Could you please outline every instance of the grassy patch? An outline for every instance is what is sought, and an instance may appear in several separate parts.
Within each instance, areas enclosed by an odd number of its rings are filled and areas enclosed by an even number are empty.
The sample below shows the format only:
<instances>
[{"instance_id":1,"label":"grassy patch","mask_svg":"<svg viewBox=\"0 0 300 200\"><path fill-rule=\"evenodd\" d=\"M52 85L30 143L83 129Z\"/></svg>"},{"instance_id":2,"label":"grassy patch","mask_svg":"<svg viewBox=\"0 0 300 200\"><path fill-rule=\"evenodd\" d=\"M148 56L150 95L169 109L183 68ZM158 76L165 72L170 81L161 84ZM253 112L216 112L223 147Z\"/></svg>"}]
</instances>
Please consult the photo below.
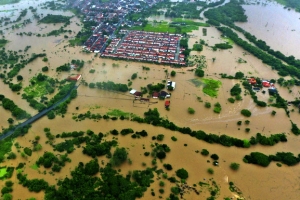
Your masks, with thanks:
<instances>
[{"instance_id":1,"label":"grassy patch","mask_svg":"<svg viewBox=\"0 0 300 200\"><path fill-rule=\"evenodd\" d=\"M227 44L232 45L234 44L233 40L229 39L231 38L225 37L221 37L223 41L224 40Z\"/></svg>"},{"instance_id":2,"label":"grassy patch","mask_svg":"<svg viewBox=\"0 0 300 200\"><path fill-rule=\"evenodd\" d=\"M4 177L7 173L7 169L5 166L4 168L0 168L0 179Z\"/></svg>"},{"instance_id":3,"label":"grassy patch","mask_svg":"<svg viewBox=\"0 0 300 200\"><path fill-rule=\"evenodd\" d=\"M210 26L206 23L198 22L196 22L192 20L179 18L176 18L171 21L179 23L185 23L186 25L201 26L205 27L209 27Z\"/></svg>"},{"instance_id":4,"label":"grassy patch","mask_svg":"<svg viewBox=\"0 0 300 200\"><path fill-rule=\"evenodd\" d=\"M199 26L209 26L205 23L195 22L191 20L187 20L179 19L178 18L173 20L172 25L164 21L158 22L150 22L144 27L139 26L137 27L132 27L131 30L141 30L151 32L163 32L174 33L178 33L178 28L175 27L178 26L179 26L181 31L181 33L186 32L191 32L194 30L198 30L199 28ZM183 25L184 24L176 25L176 23L177 23L186 23Z\"/></svg>"},{"instance_id":5,"label":"grassy patch","mask_svg":"<svg viewBox=\"0 0 300 200\"><path fill-rule=\"evenodd\" d=\"M32 165L31 164L30 168L35 170L39 170L37 169L39 168L37 164L36 163Z\"/></svg>"},{"instance_id":6,"label":"grassy patch","mask_svg":"<svg viewBox=\"0 0 300 200\"><path fill-rule=\"evenodd\" d=\"M123 116L128 118L131 114L131 113L126 112L116 109L114 109L112 110L108 112L107 111L107 115L118 117Z\"/></svg>"},{"instance_id":7,"label":"grassy patch","mask_svg":"<svg viewBox=\"0 0 300 200\"><path fill-rule=\"evenodd\" d=\"M205 84L203 88L203 92L211 97L217 97L218 93L218 90L222 83L221 82L221 81L210 79L202 79L203 83Z\"/></svg>"},{"instance_id":8,"label":"grassy patch","mask_svg":"<svg viewBox=\"0 0 300 200\"><path fill-rule=\"evenodd\" d=\"M33 83L34 81L34 84L32 84L29 86L25 88L24 87L24 92L28 95L32 95L34 97L40 97L47 94L52 93L54 92L54 88L51 85L47 80L45 81L37 81L37 78L35 77L33 77L30 82Z\"/></svg>"}]
</instances>

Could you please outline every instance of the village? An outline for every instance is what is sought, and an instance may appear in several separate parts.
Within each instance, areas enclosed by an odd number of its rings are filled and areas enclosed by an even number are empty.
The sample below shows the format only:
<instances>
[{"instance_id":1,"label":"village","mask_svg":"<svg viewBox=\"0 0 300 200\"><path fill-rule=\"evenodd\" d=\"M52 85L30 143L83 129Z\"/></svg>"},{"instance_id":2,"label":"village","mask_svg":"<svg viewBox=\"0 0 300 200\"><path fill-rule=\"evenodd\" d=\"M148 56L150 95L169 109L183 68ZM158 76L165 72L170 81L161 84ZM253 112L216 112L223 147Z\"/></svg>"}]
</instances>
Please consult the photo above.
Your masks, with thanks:
<instances>
[{"instance_id":1,"label":"village","mask_svg":"<svg viewBox=\"0 0 300 200\"><path fill-rule=\"evenodd\" d=\"M134 13L143 11L143 9L146 9L161 1L149 0L141 2L134 0L124 0L113 2L96 2L89 0L79 0L75 1L69 1L68 6L78 9L84 16L84 22L95 22L98 24L92 27L93 33L87 40L84 44L84 49L91 52L98 53L102 53L109 44L111 40L116 38L115 34L117 30L121 27L141 26L142 24L141 19L131 20L125 18L129 13L134 12ZM140 4L143 3L143 5Z\"/></svg>"},{"instance_id":2,"label":"village","mask_svg":"<svg viewBox=\"0 0 300 200\"><path fill-rule=\"evenodd\" d=\"M186 65L186 62L184 61L185 57L182 53L185 49L184 48L180 48L179 43L181 35L179 34L157 33L152 32L136 31L121 30L120 33L125 35L123 39L116 38L112 40L110 44L101 55L101 57L105 57L126 59L147 62L152 62L165 64Z\"/></svg>"}]
</instances>

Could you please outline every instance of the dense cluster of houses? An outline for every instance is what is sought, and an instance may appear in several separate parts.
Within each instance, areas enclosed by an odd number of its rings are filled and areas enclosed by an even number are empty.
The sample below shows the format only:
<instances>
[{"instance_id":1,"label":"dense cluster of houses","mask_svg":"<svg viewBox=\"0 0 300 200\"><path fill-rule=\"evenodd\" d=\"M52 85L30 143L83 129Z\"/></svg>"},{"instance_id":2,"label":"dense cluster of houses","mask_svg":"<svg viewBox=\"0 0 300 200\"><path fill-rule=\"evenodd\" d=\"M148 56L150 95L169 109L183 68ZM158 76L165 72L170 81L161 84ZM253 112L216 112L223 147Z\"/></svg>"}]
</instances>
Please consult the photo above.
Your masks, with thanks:
<instances>
[{"instance_id":1,"label":"dense cluster of houses","mask_svg":"<svg viewBox=\"0 0 300 200\"><path fill-rule=\"evenodd\" d=\"M153 32L135 31L121 30L120 33L126 35L121 39L117 38L113 39L109 46L105 50L101 55L103 57L117 58L141 61L151 62L180 65L186 65L186 62L184 60L184 54L181 53L186 49L179 47L179 44L181 36L180 34L158 33Z\"/></svg>"},{"instance_id":2,"label":"dense cluster of houses","mask_svg":"<svg viewBox=\"0 0 300 200\"><path fill-rule=\"evenodd\" d=\"M92 21L97 23L97 26L92 27L93 33L84 44L84 48L89 51L97 53L101 52L105 49L105 44L109 37L112 36L116 29L120 26L126 26L130 27L134 25L140 25L143 23L139 19L132 21L125 18L128 13L135 12L139 12L152 6L162 0L144 0L142 6L139 0L131 0L107 1L80 0L79 0L68 0L68 6L80 10L84 17L83 21Z\"/></svg>"}]
</instances>

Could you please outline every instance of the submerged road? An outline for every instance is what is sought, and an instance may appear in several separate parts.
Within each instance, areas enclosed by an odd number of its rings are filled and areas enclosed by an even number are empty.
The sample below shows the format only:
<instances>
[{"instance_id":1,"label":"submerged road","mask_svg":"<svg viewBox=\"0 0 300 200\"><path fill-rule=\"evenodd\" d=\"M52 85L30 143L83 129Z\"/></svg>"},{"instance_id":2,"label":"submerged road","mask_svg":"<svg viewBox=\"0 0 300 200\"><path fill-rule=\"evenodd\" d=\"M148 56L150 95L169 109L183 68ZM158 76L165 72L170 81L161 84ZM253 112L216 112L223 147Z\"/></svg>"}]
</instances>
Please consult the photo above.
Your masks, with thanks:
<instances>
[{"instance_id":1,"label":"submerged road","mask_svg":"<svg viewBox=\"0 0 300 200\"><path fill-rule=\"evenodd\" d=\"M76 85L68 92L66 96L59 101L54 104L51 106L43 110L34 116L30 118L24 122L18 125L12 130L4 134L0 135L0 140L2 140L10 136L14 133L16 129L24 127L26 125L31 124L39 119L45 115L50 111L52 110L65 101L70 97L71 91L78 88L80 84L78 86Z\"/></svg>"}]
</instances>

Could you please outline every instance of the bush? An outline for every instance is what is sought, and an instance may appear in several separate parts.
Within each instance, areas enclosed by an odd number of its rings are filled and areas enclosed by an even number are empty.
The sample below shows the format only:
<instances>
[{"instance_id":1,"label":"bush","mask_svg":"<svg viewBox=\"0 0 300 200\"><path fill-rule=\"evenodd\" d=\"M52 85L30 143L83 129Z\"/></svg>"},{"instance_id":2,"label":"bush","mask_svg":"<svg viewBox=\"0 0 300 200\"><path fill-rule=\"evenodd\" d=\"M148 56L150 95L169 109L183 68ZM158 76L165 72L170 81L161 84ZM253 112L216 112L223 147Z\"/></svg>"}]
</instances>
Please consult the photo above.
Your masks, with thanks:
<instances>
[{"instance_id":1,"label":"bush","mask_svg":"<svg viewBox=\"0 0 300 200\"><path fill-rule=\"evenodd\" d=\"M206 149L202 149L201 154L205 156L209 155L209 151Z\"/></svg>"},{"instance_id":2,"label":"bush","mask_svg":"<svg viewBox=\"0 0 300 200\"><path fill-rule=\"evenodd\" d=\"M164 139L164 135L163 134L159 134L158 136L157 134L157 139L158 141L162 141Z\"/></svg>"},{"instance_id":3,"label":"bush","mask_svg":"<svg viewBox=\"0 0 300 200\"><path fill-rule=\"evenodd\" d=\"M50 69L46 66L42 68L43 73L44 72L46 72Z\"/></svg>"},{"instance_id":4,"label":"bush","mask_svg":"<svg viewBox=\"0 0 300 200\"><path fill-rule=\"evenodd\" d=\"M53 112L52 110L48 112L47 115L48 119L54 119L55 117L55 115L54 110Z\"/></svg>"},{"instance_id":5,"label":"bush","mask_svg":"<svg viewBox=\"0 0 300 200\"><path fill-rule=\"evenodd\" d=\"M166 157L166 153L164 151L160 151L156 153L157 158L162 159L164 159Z\"/></svg>"},{"instance_id":6,"label":"bush","mask_svg":"<svg viewBox=\"0 0 300 200\"><path fill-rule=\"evenodd\" d=\"M276 111L273 110L271 114L274 116L276 115Z\"/></svg>"},{"instance_id":7,"label":"bush","mask_svg":"<svg viewBox=\"0 0 300 200\"><path fill-rule=\"evenodd\" d=\"M33 155L32 154L32 150L30 148L26 147L24 149L24 153L29 156Z\"/></svg>"},{"instance_id":8,"label":"bush","mask_svg":"<svg viewBox=\"0 0 300 200\"><path fill-rule=\"evenodd\" d=\"M174 136L171 137L172 141L177 141L177 138Z\"/></svg>"},{"instance_id":9,"label":"bush","mask_svg":"<svg viewBox=\"0 0 300 200\"><path fill-rule=\"evenodd\" d=\"M235 99L231 97L232 98L228 98L228 100L230 103L234 103L235 101Z\"/></svg>"},{"instance_id":10,"label":"bush","mask_svg":"<svg viewBox=\"0 0 300 200\"><path fill-rule=\"evenodd\" d=\"M13 182L9 180L10 181L6 181L5 183L6 187L12 187L14 183Z\"/></svg>"},{"instance_id":11,"label":"bush","mask_svg":"<svg viewBox=\"0 0 300 200\"><path fill-rule=\"evenodd\" d=\"M135 74L132 74L131 79L132 80L136 79L137 77L137 73L133 73Z\"/></svg>"},{"instance_id":12,"label":"bush","mask_svg":"<svg viewBox=\"0 0 300 200\"><path fill-rule=\"evenodd\" d=\"M251 116L251 112L249 110L245 109L243 109L242 111L241 109L241 114L247 117L250 117Z\"/></svg>"},{"instance_id":13,"label":"bush","mask_svg":"<svg viewBox=\"0 0 300 200\"><path fill-rule=\"evenodd\" d=\"M207 171L209 174L214 174L214 170L212 168L208 168Z\"/></svg>"},{"instance_id":14,"label":"bush","mask_svg":"<svg viewBox=\"0 0 300 200\"><path fill-rule=\"evenodd\" d=\"M116 149L112 156L111 160L111 164L114 166L119 166L127 160L127 152L125 148L116 148Z\"/></svg>"},{"instance_id":15,"label":"bush","mask_svg":"<svg viewBox=\"0 0 300 200\"><path fill-rule=\"evenodd\" d=\"M206 108L210 108L211 107L211 103L209 102L205 102L205 106Z\"/></svg>"},{"instance_id":16,"label":"bush","mask_svg":"<svg viewBox=\"0 0 300 200\"><path fill-rule=\"evenodd\" d=\"M190 114L194 114L195 112L195 110L193 108L189 107L188 110L189 115Z\"/></svg>"},{"instance_id":17,"label":"bush","mask_svg":"<svg viewBox=\"0 0 300 200\"><path fill-rule=\"evenodd\" d=\"M216 154L212 154L211 157L213 160L218 160L219 158L220 157Z\"/></svg>"},{"instance_id":18,"label":"bush","mask_svg":"<svg viewBox=\"0 0 300 200\"><path fill-rule=\"evenodd\" d=\"M173 69L170 74L173 78L176 74L176 73Z\"/></svg>"},{"instance_id":19,"label":"bush","mask_svg":"<svg viewBox=\"0 0 300 200\"><path fill-rule=\"evenodd\" d=\"M201 68L197 68L195 71L195 75L199 77L204 77L204 72Z\"/></svg>"},{"instance_id":20,"label":"bush","mask_svg":"<svg viewBox=\"0 0 300 200\"><path fill-rule=\"evenodd\" d=\"M188 177L188 172L183 168L182 168L178 170L177 169L176 174L177 176L182 179L187 179Z\"/></svg>"},{"instance_id":21,"label":"bush","mask_svg":"<svg viewBox=\"0 0 300 200\"><path fill-rule=\"evenodd\" d=\"M172 170L173 169L171 164L165 164L163 165L165 169L170 170Z\"/></svg>"},{"instance_id":22,"label":"bush","mask_svg":"<svg viewBox=\"0 0 300 200\"><path fill-rule=\"evenodd\" d=\"M239 169L240 165L241 164L235 163L234 162L230 164L230 168L233 170L237 171Z\"/></svg>"}]
</instances>

